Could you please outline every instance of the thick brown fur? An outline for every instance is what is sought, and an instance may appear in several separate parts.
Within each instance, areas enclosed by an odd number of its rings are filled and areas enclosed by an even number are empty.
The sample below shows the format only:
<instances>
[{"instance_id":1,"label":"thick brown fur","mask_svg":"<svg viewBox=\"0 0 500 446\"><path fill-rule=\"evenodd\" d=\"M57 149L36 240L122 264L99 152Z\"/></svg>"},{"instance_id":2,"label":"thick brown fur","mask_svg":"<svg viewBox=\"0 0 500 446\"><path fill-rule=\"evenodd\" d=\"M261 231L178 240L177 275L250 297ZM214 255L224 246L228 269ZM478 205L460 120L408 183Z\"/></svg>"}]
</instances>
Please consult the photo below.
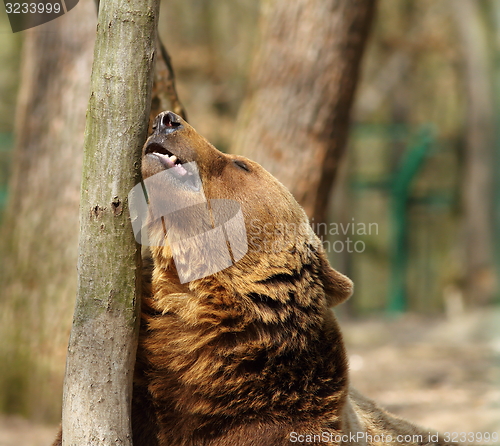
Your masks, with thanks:
<instances>
[{"instance_id":1,"label":"thick brown fur","mask_svg":"<svg viewBox=\"0 0 500 446\"><path fill-rule=\"evenodd\" d=\"M347 358L340 330L330 307L345 301L352 293L352 281L330 267L320 241L309 226L307 216L285 187L259 165L245 158L221 153L179 117L169 112L157 117L154 133L145 145L143 157L143 175L146 180L165 169L159 158L152 154L151 146L174 155L183 163L196 161L206 198L235 200L241 205L249 246L246 256L229 267L212 275L181 284L170 245L151 247L152 283L145 281L142 322L137 360L132 419L135 446L274 446L319 443L323 445L430 444L445 445L445 441L429 442L427 429L420 429L387 413L349 387ZM150 239L159 242L165 238L163 225L154 222L150 227ZM176 193L181 200L190 192L183 189L175 190L166 183L165 194ZM396 441L397 435L420 435L423 440ZM201 266L191 259L190 267L194 272Z\"/></svg>"}]
</instances>

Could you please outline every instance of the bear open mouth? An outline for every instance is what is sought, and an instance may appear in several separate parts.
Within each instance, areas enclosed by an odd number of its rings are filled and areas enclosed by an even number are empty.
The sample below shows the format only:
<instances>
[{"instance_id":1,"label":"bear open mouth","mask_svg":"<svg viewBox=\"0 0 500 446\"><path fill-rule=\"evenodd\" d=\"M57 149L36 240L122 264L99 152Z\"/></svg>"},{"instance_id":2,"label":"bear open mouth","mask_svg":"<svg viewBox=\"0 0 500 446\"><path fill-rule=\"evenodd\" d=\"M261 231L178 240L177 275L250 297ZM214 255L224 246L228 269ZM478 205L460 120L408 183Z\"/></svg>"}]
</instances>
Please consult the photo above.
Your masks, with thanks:
<instances>
[{"instance_id":1,"label":"bear open mouth","mask_svg":"<svg viewBox=\"0 0 500 446\"><path fill-rule=\"evenodd\" d=\"M193 173L188 170L182 165L186 163L170 152L165 148L161 145L157 143L151 143L146 149L145 155L155 155L167 170L172 168L176 169L172 172L178 177L182 177L186 175L193 175Z\"/></svg>"},{"instance_id":2,"label":"bear open mouth","mask_svg":"<svg viewBox=\"0 0 500 446\"><path fill-rule=\"evenodd\" d=\"M195 167L188 161L178 157L168 150L161 144L156 142L152 142L145 148L145 157L156 158L158 167L161 165L164 170L168 170L171 174L185 186L194 191L198 191L200 187L199 175Z\"/></svg>"}]
</instances>

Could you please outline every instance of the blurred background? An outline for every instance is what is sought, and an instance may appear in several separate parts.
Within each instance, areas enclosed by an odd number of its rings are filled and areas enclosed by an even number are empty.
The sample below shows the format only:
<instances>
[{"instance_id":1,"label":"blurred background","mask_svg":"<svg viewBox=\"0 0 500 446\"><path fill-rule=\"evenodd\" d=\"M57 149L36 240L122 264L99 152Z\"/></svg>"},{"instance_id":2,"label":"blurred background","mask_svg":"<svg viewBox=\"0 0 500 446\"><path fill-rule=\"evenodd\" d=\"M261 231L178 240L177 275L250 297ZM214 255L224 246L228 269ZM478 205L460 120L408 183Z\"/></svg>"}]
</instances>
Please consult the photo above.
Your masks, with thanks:
<instances>
[{"instance_id":1,"label":"blurred background","mask_svg":"<svg viewBox=\"0 0 500 446\"><path fill-rule=\"evenodd\" d=\"M445 432L500 432L500 175L500 2L493 0L378 0L375 14L369 0L352 2L343 10L331 12L357 26L324 30L325 43L320 42L327 13L321 11L322 0L299 0L301 8L321 8L318 15L293 10L295 2L242 0L163 0L159 30L176 72L178 93L192 125L220 150L245 154L261 163L287 185L305 208L323 239L333 266L354 280L355 295L337 310L350 354L353 385L389 409L420 424ZM60 417L65 355L75 294L81 156L96 20L93 1L82 0L74 10L55 21L26 32L12 34L6 14L0 13L0 411L0 445L48 444ZM277 70L272 46L284 41L291 40L283 51L297 54L325 84L315 93L315 77L301 83L304 67ZM284 131L281 137L265 127L271 122ZM322 154L319 141L334 149L331 156ZM294 19L286 20L287 14L296 14L301 32L294 30ZM323 114L323 98L337 102ZM292 77L297 90L280 80ZM342 60L351 61L355 69L343 67ZM314 129L325 113L324 128ZM346 34L346 41L335 40L337 33ZM328 44L339 50L330 57ZM295 132L303 130L311 142ZM288 148L277 148L275 138ZM309 98L316 108L309 113ZM320 67L319 60L332 61Z\"/></svg>"}]
</instances>

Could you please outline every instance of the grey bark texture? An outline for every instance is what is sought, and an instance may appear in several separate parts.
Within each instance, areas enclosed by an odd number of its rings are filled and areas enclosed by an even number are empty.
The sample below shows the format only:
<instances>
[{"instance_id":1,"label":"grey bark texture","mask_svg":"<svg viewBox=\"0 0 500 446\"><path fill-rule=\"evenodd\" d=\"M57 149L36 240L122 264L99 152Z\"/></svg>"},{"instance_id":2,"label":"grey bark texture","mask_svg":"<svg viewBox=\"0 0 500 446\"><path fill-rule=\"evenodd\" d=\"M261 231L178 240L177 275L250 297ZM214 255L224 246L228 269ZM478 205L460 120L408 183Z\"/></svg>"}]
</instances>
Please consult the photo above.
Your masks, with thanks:
<instances>
[{"instance_id":1,"label":"grey bark texture","mask_svg":"<svg viewBox=\"0 0 500 446\"><path fill-rule=\"evenodd\" d=\"M139 318L140 250L134 239L129 219L127 196L132 187L139 181L140 154L147 132L151 98L152 79L159 0L108 0L100 3L97 35L85 134L83 172L81 195L77 299L68 352L63 402L63 444L67 446L86 445L132 445L130 418L133 373Z\"/></svg>"},{"instance_id":2,"label":"grey bark texture","mask_svg":"<svg viewBox=\"0 0 500 446\"><path fill-rule=\"evenodd\" d=\"M248 94L239 114L232 152L244 155L260 163L288 187L310 217L317 221L325 221L329 193L347 138L350 111L358 78L360 63L375 9L375 0L269 0L263 2L260 29L260 42L252 68Z\"/></svg>"},{"instance_id":3,"label":"grey bark texture","mask_svg":"<svg viewBox=\"0 0 500 446\"><path fill-rule=\"evenodd\" d=\"M466 280L465 289L468 301L475 304L488 302L493 298L495 289L493 254L493 221L494 161L495 123L492 82L490 76L491 70L488 37L485 24L483 23L480 4L473 0L458 0L451 3L456 19L457 26L462 42L462 50L465 73L465 82L467 97L467 113L466 142L463 179L464 234L465 246L465 266Z\"/></svg>"}]
</instances>

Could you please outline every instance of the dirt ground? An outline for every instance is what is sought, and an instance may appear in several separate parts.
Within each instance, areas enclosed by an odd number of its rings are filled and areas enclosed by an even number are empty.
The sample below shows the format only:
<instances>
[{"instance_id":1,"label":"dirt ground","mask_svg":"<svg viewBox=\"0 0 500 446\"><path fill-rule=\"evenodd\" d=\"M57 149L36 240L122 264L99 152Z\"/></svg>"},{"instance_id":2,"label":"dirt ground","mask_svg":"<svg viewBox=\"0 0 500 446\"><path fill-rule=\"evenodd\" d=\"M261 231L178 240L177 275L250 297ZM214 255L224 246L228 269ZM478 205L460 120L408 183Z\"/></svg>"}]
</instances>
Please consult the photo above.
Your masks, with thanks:
<instances>
[{"instance_id":1,"label":"dirt ground","mask_svg":"<svg viewBox=\"0 0 500 446\"><path fill-rule=\"evenodd\" d=\"M466 314L451 320L436 319L408 314L393 320L382 320L378 319L345 323L341 321L350 359L352 385L390 411L423 426L443 432L490 433L497 432L500 438L500 308ZM488 444L500 444L498 440Z\"/></svg>"},{"instance_id":2,"label":"dirt ground","mask_svg":"<svg viewBox=\"0 0 500 446\"><path fill-rule=\"evenodd\" d=\"M0 416L0 446L50 446L53 440L55 439L57 427L53 426L47 426L31 423L28 421L17 417L7 416Z\"/></svg>"},{"instance_id":3,"label":"dirt ground","mask_svg":"<svg viewBox=\"0 0 500 446\"><path fill-rule=\"evenodd\" d=\"M390 411L414 422L444 432L500 433L500 309L490 309L467 314L448 320L411 315L406 315L392 319L375 319L352 321L341 318L341 323L350 358L352 385ZM49 446L55 436L57 427L34 424L20 418L0 416L0 446Z\"/></svg>"}]
</instances>

